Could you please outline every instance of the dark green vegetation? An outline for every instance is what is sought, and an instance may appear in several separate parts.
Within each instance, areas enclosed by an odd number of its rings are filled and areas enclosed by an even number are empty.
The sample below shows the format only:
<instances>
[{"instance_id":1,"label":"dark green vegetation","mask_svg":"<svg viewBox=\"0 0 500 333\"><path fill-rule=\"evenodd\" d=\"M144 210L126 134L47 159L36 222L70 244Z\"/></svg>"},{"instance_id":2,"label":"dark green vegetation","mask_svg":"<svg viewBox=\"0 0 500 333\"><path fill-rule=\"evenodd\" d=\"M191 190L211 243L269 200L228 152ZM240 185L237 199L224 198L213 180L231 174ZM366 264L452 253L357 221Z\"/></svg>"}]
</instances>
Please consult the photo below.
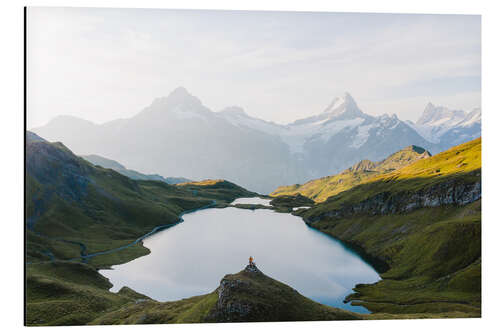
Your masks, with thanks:
<instances>
[{"instance_id":1,"label":"dark green vegetation","mask_svg":"<svg viewBox=\"0 0 500 333\"><path fill-rule=\"evenodd\" d=\"M276 207L283 208L290 208L307 206L309 207L314 205L314 201L300 194L295 194L297 195L285 195L277 197L270 201L270 204Z\"/></svg>"},{"instance_id":2,"label":"dark green vegetation","mask_svg":"<svg viewBox=\"0 0 500 333\"><path fill-rule=\"evenodd\" d=\"M95 166L74 154L61 143L50 143L28 132L27 136L26 159L27 276L26 287L28 325L57 325L252 321L462 317L478 317L481 311L481 139L475 140L432 157L417 147L410 147L379 163L363 161L346 172L351 183L340 188L331 187L327 201L315 202L298 193L275 198L272 203L277 210L289 211L292 207L313 206L308 210L297 211L309 225L345 242L375 264L384 279L373 285L358 285L348 299L369 309L374 314L360 315L322 305L305 298L289 287L264 275L252 266L237 274L225 276L216 290L209 294L173 302L157 302L126 287L115 293L108 292L112 284L96 270L135 259L150 252L141 244L140 237L160 226L168 227L180 221L182 213L209 206L225 207L237 197L248 197L257 195L225 180L211 180L170 185L160 181L133 180L110 169Z\"/></svg>"},{"instance_id":3,"label":"dark green vegetation","mask_svg":"<svg viewBox=\"0 0 500 333\"><path fill-rule=\"evenodd\" d=\"M179 222L181 213L219 204L225 205L239 197L252 196L256 194L229 182L221 180L177 186L158 181L133 180L113 170L95 166L74 154L61 143L50 143L28 131L26 151L26 212L27 234L27 324L84 324L105 309L121 304L128 299L106 291L111 287L95 269L126 262L150 252L141 245L140 238L159 226L167 227ZM85 309L81 308L83 294L87 295ZM77 267L67 261L82 262ZM105 254L98 254L104 251L111 251Z\"/></svg>"},{"instance_id":4,"label":"dark green vegetation","mask_svg":"<svg viewBox=\"0 0 500 333\"><path fill-rule=\"evenodd\" d=\"M317 202L323 202L329 197L358 185L375 176L386 174L410 164L418 160L426 158L431 156L429 152L422 148L415 146L409 146L391 155L385 159L379 162L374 162L364 159L351 167L336 175L324 177L316 180L312 180L302 185L298 184L279 187L269 195L276 197L281 197L285 195L295 195L299 194L307 197Z\"/></svg>"},{"instance_id":5,"label":"dark green vegetation","mask_svg":"<svg viewBox=\"0 0 500 333\"><path fill-rule=\"evenodd\" d=\"M383 279L377 283L369 285L356 285L355 293L346 298L356 304L361 304L373 312L380 318L381 314L454 317L481 316L481 139L476 139L429 158L422 159L392 172L375 176L334 196L306 211L299 213L309 225L351 245L376 265Z\"/></svg>"},{"instance_id":6,"label":"dark green vegetation","mask_svg":"<svg viewBox=\"0 0 500 333\"><path fill-rule=\"evenodd\" d=\"M28 325L82 325L89 322L102 313L116 309L126 304L133 303L141 299L148 299L147 297L136 293L128 288L124 287L117 293L112 293L107 290L112 287L108 280L98 273L95 268L87 264L54 261L50 263L40 263L28 265L27 270L26 292L27 302L27 316L26 321Z\"/></svg>"},{"instance_id":7,"label":"dark green vegetation","mask_svg":"<svg viewBox=\"0 0 500 333\"><path fill-rule=\"evenodd\" d=\"M188 179L181 177L164 177L160 175L156 174L144 174L137 171L128 169L124 166L116 161L102 157L102 156L91 154L93 155L82 155L81 157L90 162L96 166L100 166L106 168L112 169L123 175L135 180L156 180L165 182L169 184L175 184L192 181Z\"/></svg>"},{"instance_id":8,"label":"dark green vegetation","mask_svg":"<svg viewBox=\"0 0 500 333\"><path fill-rule=\"evenodd\" d=\"M126 306L97 318L91 324L131 324L164 323L229 322L278 321L329 320L344 320L363 319L361 315L347 311L319 304L301 295L294 289L265 275L254 266L249 265L242 271L236 274L227 275L222 279L218 288L210 294L193 297L179 301L162 303L150 300Z\"/></svg>"},{"instance_id":9,"label":"dark green vegetation","mask_svg":"<svg viewBox=\"0 0 500 333\"><path fill-rule=\"evenodd\" d=\"M138 238L161 225L167 226L180 222L180 214L187 211L201 208L220 203L227 204L236 198L255 194L227 181L219 180L203 183L192 183L176 186L157 181L149 181L133 180L112 170L94 166L80 157L76 156L62 144L28 139L27 146L27 194L28 254L27 261L32 262L45 261L53 259L70 259L116 248L133 242ZM135 255L141 251L129 249L128 254ZM117 263L112 258L111 263Z\"/></svg>"}]
</instances>

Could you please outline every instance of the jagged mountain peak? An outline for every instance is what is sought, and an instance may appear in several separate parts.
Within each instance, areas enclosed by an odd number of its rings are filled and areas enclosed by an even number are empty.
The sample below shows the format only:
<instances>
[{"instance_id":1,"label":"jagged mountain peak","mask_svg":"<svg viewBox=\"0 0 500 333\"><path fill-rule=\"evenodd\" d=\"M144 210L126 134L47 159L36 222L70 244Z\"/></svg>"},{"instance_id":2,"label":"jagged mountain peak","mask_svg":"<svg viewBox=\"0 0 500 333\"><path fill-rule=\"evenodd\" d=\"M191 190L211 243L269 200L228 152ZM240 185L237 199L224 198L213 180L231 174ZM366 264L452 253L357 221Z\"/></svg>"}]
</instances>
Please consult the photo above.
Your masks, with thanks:
<instances>
[{"instance_id":1,"label":"jagged mountain peak","mask_svg":"<svg viewBox=\"0 0 500 333\"><path fill-rule=\"evenodd\" d=\"M165 107L169 107L183 105L187 105L196 106L202 104L200 100L196 97L189 93L187 89L183 87L178 87L171 92L168 96L164 97L156 98L153 102L151 106L152 108Z\"/></svg>"},{"instance_id":2,"label":"jagged mountain peak","mask_svg":"<svg viewBox=\"0 0 500 333\"><path fill-rule=\"evenodd\" d=\"M182 87L178 87L171 92L168 96L157 98L153 101L151 105L147 107L137 115L134 118L158 124L168 119L175 119L179 121L186 119L196 119L204 121L208 120L213 112L203 105L200 99L188 92L186 88Z\"/></svg>"},{"instance_id":3,"label":"jagged mountain peak","mask_svg":"<svg viewBox=\"0 0 500 333\"><path fill-rule=\"evenodd\" d=\"M406 123L417 131L423 137L430 142L441 145L445 149L480 136L481 112L480 108L476 108L469 112L461 110L454 110L441 106L436 106L431 103L428 103L421 116L416 123L408 122Z\"/></svg>"},{"instance_id":4,"label":"jagged mountain peak","mask_svg":"<svg viewBox=\"0 0 500 333\"><path fill-rule=\"evenodd\" d=\"M430 157L430 153L425 149L421 147L415 145L411 145L406 147L400 150L403 151L410 151L415 152L419 154L423 154L425 153L429 155Z\"/></svg>"},{"instance_id":5,"label":"jagged mountain peak","mask_svg":"<svg viewBox=\"0 0 500 333\"><path fill-rule=\"evenodd\" d=\"M316 123L316 124L320 123L325 124L332 121L343 120L347 120L359 118L363 118L366 119L371 117L362 112L359 108L355 101L349 93L345 92L344 94L340 96L333 99L332 101L322 113L316 115L301 119L297 120L289 125L291 126L308 124Z\"/></svg>"},{"instance_id":6,"label":"jagged mountain peak","mask_svg":"<svg viewBox=\"0 0 500 333\"><path fill-rule=\"evenodd\" d=\"M432 156L430 152L423 148L419 146L414 145L410 145L392 154L388 157L382 161L378 163L378 167L383 170L387 170L398 169L414 162L421 159L427 158Z\"/></svg>"},{"instance_id":7,"label":"jagged mountain peak","mask_svg":"<svg viewBox=\"0 0 500 333\"><path fill-rule=\"evenodd\" d=\"M180 97L186 97L191 96L187 89L181 86L180 86L176 88L169 94L168 98L169 97L175 97L173 96Z\"/></svg>"},{"instance_id":8,"label":"jagged mountain peak","mask_svg":"<svg viewBox=\"0 0 500 333\"><path fill-rule=\"evenodd\" d=\"M347 92L346 92L340 96L333 99L333 100L323 112L328 114L332 117L336 117L347 114L354 117L362 114L352 96Z\"/></svg>"},{"instance_id":9,"label":"jagged mountain peak","mask_svg":"<svg viewBox=\"0 0 500 333\"><path fill-rule=\"evenodd\" d=\"M430 102L426 106L420 118L418 119L417 124L418 125L434 124L443 122L457 122L461 120L466 116L466 112L462 110L452 110L446 107L442 106L436 106Z\"/></svg>"},{"instance_id":10,"label":"jagged mountain peak","mask_svg":"<svg viewBox=\"0 0 500 333\"><path fill-rule=\"evenodd\" d=\"M334 109L336 109L343 105L348 106L352 106L357 107L357 105L355 101L351 95L347 92L345 92L340 96L338 96L334 98L330 104L324 111L324 112L328 112Z\"/></svg>"},{"instance_id":11,"label":"jagged mountain peak","mask_svg":"<svg viewBox=\"0 0 500 333\"><path fill-rule=\"evenodd\" d=\"M377 164L369 160L365 159L366 160L362 160L354 165L348 169L347 170L347 171L354 172L358 172L367 171L375 168Z\"/></svg>"}]
</instances>

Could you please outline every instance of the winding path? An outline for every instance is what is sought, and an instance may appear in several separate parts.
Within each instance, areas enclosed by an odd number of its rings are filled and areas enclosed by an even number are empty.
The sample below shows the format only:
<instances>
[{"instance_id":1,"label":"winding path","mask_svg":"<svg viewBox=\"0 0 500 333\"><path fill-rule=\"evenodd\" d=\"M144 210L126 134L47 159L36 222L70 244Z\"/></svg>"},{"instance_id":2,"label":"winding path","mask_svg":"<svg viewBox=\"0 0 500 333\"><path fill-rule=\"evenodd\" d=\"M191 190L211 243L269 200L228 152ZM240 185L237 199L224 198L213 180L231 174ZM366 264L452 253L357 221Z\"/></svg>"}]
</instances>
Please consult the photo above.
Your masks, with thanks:
<instances>
[{"instance_id":1,"label":"winding path","mask_svg":"<svg viewBox=\"0 0 500 333\"><path fill-rule=\"evenodd\" d=\"M185 220L181 217L187 214L192 213L201 210L213 207L217 204L215 200L212 200L212 202L205 206L185 211L181 213L177 222L172 223L158 226L154 228L149 232L143 235L132 242L119 247L108 250L96 252L90 254L87 252L87 248L85 244L80 242L73 241L61 239L53 238L37 233L39 236L48 238L53 240L58 241L79 245L80 247L80 256L78 257L67 259L62 259L65 261L76 261L80 260L83 262L87 262L87 260L96 256L108 254L120 251L127 248L137 244L142 241L146 238L162 230L169 228L178 224ZM52 262L57 259L52 255L50 255L51 260L49 261ZM27 262L28 265L33 263L31 262Z\"/></svg>"}]
</instances>

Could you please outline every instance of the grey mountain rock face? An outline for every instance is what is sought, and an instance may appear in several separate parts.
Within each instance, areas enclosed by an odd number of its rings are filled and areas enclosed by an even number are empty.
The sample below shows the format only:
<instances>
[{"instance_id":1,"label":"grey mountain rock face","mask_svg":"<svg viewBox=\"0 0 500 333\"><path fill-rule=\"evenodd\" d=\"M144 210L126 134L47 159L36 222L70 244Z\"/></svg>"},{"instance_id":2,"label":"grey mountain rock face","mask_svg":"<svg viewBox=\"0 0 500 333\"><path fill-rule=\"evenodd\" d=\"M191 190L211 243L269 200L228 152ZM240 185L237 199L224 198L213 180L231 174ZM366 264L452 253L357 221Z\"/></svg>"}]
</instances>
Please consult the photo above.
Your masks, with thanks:
<instances>
[{"instance_id":1,"label":"grey mountain rock face","mask_svg":"<svg viewBox=\"0 0 500 333\"><path fill-rule=\"evenodd\" d=\"M421 126L402 121L395 115L371 116L361 111L352 97L347 93L333 100L322 113L283 125L251 117L241 107L230 107L214 113L183 88L176 88L168 97L159 98L132 118L113 121L99 125L78 118L62 116L33 131L51 141L61 141L73 151L82 155L97 154L123 163L126 167L144 174L178 175L191 179L223 178L257 192L268 193L280 185L297 183L337 173L364 159L377 161L409 145L416 145L429 150L434 154L442 150L443 145L426 140L418 131ZM477 127L466 127L472 134L448 132L444 137L449 136L448 142L460 140L466 135L475 135ZM472 123L478 118L477 114L468 121ZM434 119L429 109L427 118Z\"/></svg>"},{"instance_id":2,"label":"grey mountain rock face","mask_svg":"<svg viewBox=\"0 0 500 333\"><path fill-rule=\"evenodd\" d=\"M81 155L97 154L121 162L129 168L142 173L156 173L164 175L179 175L191 179L223 178L261 192L267 192L279 185L294 179L304 179L305 175L289 152L286 144L278 137L255 129L235 126L216 113L203 106L199 100L180 87L167 97L157 99L140 113L130 119L98 125L71 117L59 118L40 128L33 130L38 134L52 141L62 141L72 150ZM63 126L62 120L67 120Z\"/></svg>"},{"instance_id":3,"label":"grey mountain rock face","mask_svg":"<svg viewBox=\"0 0 500 333\"><path fill-rule=\"evenodd\" d=\"M416 192L401 192L396 194L388 192L383 192L356 204L351 204L345 205L340 209L330 211L307 219L307 223L313 223L324 217L337 218L346 218L360 213L372 215L401 214L407 213L420 208L441 206L448 205L456 205L460 206L468 204L481 199L481 171L476 171L471 175L478 179L475 181L465 182L461 180L453 179L427 187Z\"/></svg>"}]
</instances>

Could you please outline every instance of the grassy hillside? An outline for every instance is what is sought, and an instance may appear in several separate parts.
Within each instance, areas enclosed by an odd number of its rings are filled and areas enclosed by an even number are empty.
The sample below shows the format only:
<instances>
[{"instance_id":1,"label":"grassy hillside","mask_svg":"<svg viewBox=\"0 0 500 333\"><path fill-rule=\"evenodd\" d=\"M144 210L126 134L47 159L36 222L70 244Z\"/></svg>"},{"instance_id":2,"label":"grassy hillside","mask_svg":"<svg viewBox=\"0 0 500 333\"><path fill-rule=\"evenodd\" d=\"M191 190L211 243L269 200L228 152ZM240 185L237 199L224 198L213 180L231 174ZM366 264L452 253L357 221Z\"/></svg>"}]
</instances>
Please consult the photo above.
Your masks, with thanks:
<instances>
[{"instance_id":1,"label":"grassy hillside","mask_svg":"<svg viewBox=\"0 0 500 333\"><path fill-rule=\"evenodd\" d=\"M86 315L74 321L78 323L97 315L100 311L129 300L107 292L110 282L103 282L103 277L96 273L95 269L126 262L150 252L137 240L159 226L168 227L180 221L181 213L217 204L226 204L239 197L256 195L236 185L225 181L214 181L209 184L192 184L188 187L171 185L158 181L133 180L110 169L95 166L74 154L61 143L50 143L32 133L28 133L26 151L26 213L27 235L26 242L27 258L27 322L31 324L69 322L83 311ZM88 307L83 310L81 301L82 294L86 297ZM73 267L67 260L83 263Z\"/></svg>"},{"instance_id":2,"label":"grassy hillside","mask_svg":"<svg viewBox=\"0 0 500 333\"><path fill-rule=\"evenodd\" d=\"M365 179L356 186L348 189L332 197L308 212L308 217L316 216L322 212L341 208L345 204L351 205L376 196L378 194L385 193L389 196L386 200L392 197L429 189L435 186L444 185L441 190L445 191L450 189L449 183L473 184L481 181L481 137L453 148L429 158L425 158L394 171Z\"/></svg>"},{"instance_id":3,"label":"grassy hillside","mask_svg":"<svg viewBox=\"0 0 500 333\"><path fill-rule=\"evenodd\" d=\"M314 201L300 194L295 194L297 195L281 195L277 197L270 201L270 204L275 207L280 208L306 207L309 207L314 205Z\"/></svg>"},{"instance_id":4,"label":"grassy hillside","mask_svg":"<svg viewBox=\"0 0 500 333\"><path fill-rule=\"evenodd\" d=\"M221 281L220 285L216 290L209 294L172 302L157 302L152 300L126 306L97 318L91 324L126 324L220 322L286 321L323 320L345 320L362 319L361 315L347 311L319 304L301 295L295 290L288 286L265 275L254 266L247 266L244 270L236 274L226 275Z\"/></svg>"},{"instance_id":5,"label":"grassy hillside","mask_svg":"<svg viewBox=\"0 0 500 333\"><path fill-rule=\"evenodd\" d=\"M430 153L424 149L416 146L409 146L393 154L382 161L376 163L368 160L362 160L350 168L336 175L325 177L310 181L302 185L298 184L279 187L269 195L276 197L286 195L295 195L300 194L310 198L317 202L323 202L329 197L349 189L366 181L376 176L386 174L415 162L415 161L429 157Z\"/></svg>"},{"instance_id":6,"label":"grassy hillside","mask_svg":"<svg viewBox=\"0 0 500 333\"><path fill-rule=\"evenodd\" d=\"M253 196L253 193L226 181L213 181L210 185L203 183L193 184L189 186L176 186L157 181L133 180L112 170L94 166L85 160L76 156L62 144L36 140L27 140L27 188L28 262L34 262L55 259L69 259L81 255L86 255L119 247L130 243L160 225L168 226L178 222L181 214L187 211L212 205L218 202L227 203L240 196ZM137 250L127 252L134 256L142 253ZM142 254L147 253L145 249Z\"/></svg>"},{"instance_id":7,"label":"grassy hillside","mask_svg":"<svg viewBox=\"0 0 500 333\"><path fill-rule=\"evenodd\" d=\"M383 279L377 284L356 286L355 293L348 298L376 313L408 314L425 313L448 315L454 312L465 313L469 316L480 316L481 306L481 206L480 193L481 171L481 138L453 148L430 158L423 159L395 171L373 177L359 185L330 198L301 214L309 225L351 245L375 263L384 262L378 267Z\"/></svg>"},{"instance_id":8,"label":"grassy hillside","mask_svg":"<svg viewBox=\"0 0 500 333\"><path fill-rule=\"evenodd\" d=\"M379 163L362 161L347 171L352 184L324 201L314 203L300 194L279 196L272 201L286 208L312 204L310 209L297 211L310 226L341 240L359 252L377 267L383 279L376 284L355 286L355 293L347 298L370 309L375 314L361 315L322 305L304 297L291 288L265 275L253 267L223 278L219 287L212 293L173 302L158 302L125 287L117 293L109 293L110 282L98 273L97 269L128 261L148 253L137 239L159 226L167 227L178 222L183 212L212 205L225 206L235 198L257 195L222 179L171 185L157 181L132 180L112 170L95 166L76 156L61 143L50 143L28 132L27 141L27 177L26 190L27 244L26 289L28 325L61 325L303 320L465 317L478 317L481 312L481 138L431 157L415 146L401 151Z\"/></svg>"},{"instance_id":9,"label":"grassy hillside","mask_svg":"<svg viewBox=\"0 0 500 333\"><path fill-rule=\"evenodd\" d=\"M133 304L140 299L147 299L147 297L136 293L125 287L117 293L112 293L107 290L112 286L110 282L97 272L95 268L87 264L55 261L48 263L35 263L27 266L26 296L27 300L26 307L26 323L31 326L38 325L83 325L89 322L104 312L117 309L126 304Z\"/></svg>"}]
</instances>

